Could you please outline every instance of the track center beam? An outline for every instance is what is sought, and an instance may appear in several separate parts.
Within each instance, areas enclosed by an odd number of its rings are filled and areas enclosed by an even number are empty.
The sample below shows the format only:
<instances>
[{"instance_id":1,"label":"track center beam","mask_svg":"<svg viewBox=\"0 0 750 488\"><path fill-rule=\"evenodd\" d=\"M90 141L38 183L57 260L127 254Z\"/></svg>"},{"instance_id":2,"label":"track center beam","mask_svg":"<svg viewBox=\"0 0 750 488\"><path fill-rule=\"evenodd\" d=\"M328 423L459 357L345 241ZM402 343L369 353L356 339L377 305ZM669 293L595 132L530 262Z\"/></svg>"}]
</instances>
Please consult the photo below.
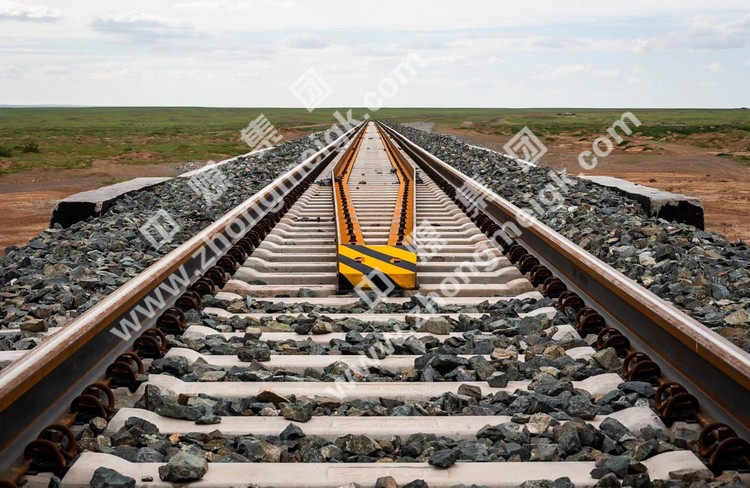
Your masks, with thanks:
<instances>
[{"instance_id":1,"label":"track center beam","mask_svg":"<svg viewBox=\"0 0 750 488\"><path fill-rule=\"evenodd\" d=\"M415 189L416 180L415 169L398 150L394 143L378 128L377 136L381 138L387 155L399 182L398 194L393 210L387 245L366 245L349 188L349 182L354 164L360 154L361 143L368 125L365 126L336 165L332 173L336 219L338 289L344 292L357 288L373 290L388 294L417 287L416 279L417 255L411 247L416 218Z\"/></svg>"}]
</instances>

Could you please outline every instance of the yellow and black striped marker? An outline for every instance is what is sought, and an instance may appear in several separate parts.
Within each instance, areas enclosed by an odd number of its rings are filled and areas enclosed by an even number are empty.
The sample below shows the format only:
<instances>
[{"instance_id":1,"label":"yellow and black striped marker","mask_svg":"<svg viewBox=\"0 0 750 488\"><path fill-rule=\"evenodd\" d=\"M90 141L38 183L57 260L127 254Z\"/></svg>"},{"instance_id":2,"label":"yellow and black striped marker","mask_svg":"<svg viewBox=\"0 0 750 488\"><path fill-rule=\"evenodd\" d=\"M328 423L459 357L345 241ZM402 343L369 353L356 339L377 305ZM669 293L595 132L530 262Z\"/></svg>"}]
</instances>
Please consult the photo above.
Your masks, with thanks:
<instances>
[{"instance_id":1,"label":"yellow and black striped marker","mask_svg":"<svg viewBox=\"0 0 750 488\"><path fill-rule=\"evenodd\" d=\"M375 289L382 293L388 293L399 290L416 288L417 254L410 251L404 246L339 244L338 249L338 274L340 290L351 290L355 288L366 289Z\"/></svg>"}]
</instances>

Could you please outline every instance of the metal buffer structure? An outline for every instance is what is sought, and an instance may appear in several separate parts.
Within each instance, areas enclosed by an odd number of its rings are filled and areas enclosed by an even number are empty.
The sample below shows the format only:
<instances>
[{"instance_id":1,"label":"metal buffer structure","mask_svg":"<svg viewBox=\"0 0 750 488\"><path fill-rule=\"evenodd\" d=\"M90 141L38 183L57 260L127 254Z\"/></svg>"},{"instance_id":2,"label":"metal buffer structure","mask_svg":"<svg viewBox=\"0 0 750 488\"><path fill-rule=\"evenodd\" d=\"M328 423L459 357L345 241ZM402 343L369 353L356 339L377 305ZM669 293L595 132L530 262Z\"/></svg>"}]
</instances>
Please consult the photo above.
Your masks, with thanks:
<instances>
[{"instance_id":1,"label":"metal buffer structure","mask_svg":"<svg viewBox=\"0 0 750 488\"><path fill-rule=\"evenodd\" d=\"M394 173L398 179L399 188L392 215L392 219L386 245L366 244L349 187L353 168L360 153L363 138L368 128L367 124L336 165L332 173L337 230L337 258L338 290L345 292L356 288L381 291L388 294L416 288L417 253L413 251L413 236L416 218L415 188L416 180L415 169L386 134L378 127L376 134L380 137Z\"/></svg>"}]
</instances>

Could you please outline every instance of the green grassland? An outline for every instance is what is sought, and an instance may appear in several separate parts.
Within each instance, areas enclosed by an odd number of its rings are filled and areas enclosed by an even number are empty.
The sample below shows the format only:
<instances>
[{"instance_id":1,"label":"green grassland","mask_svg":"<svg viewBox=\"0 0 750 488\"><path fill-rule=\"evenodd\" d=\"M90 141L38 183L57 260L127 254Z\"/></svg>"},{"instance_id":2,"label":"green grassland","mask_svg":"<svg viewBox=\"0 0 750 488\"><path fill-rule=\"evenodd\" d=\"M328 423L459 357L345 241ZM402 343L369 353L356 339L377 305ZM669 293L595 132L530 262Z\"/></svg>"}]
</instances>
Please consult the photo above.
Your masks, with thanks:
<instances>
[{"instance_id":1,"label":"green grassland","mask_svg":"<svg viewBox=\"0 0 750 488\"><path fill-rule=\"evenodd\" d=\"M336 121L332 114L338 109L318 109L311 113L303 109L258 108L250 109L215 108L155 108L0 108L0 175L35 169L88 168L97 160L106 159L122 164L150 164L215 159L248 151L248 147L240 140L240 130L263 113L275 127L283 131L292 129L307 133L324 130ZM486 109L464 108L385 108L370 114L373 118L388 119L398 122L434 122L437 129L471 130L491 134L512 134L527 125L539 136L550 138L561 133L586 138L600 134L623 114L624 109ZM635 132L658 140L688 138L694 134L715 134L716 142L708 136L690 142L700 147L719 148L726 134L742 139L750 132L750 109L627 109L637 115L642 124ZM353 109L354 117L362 117L366 109ZM34 152L34 142L40 152Z\"/></svg>"}]
</instances>

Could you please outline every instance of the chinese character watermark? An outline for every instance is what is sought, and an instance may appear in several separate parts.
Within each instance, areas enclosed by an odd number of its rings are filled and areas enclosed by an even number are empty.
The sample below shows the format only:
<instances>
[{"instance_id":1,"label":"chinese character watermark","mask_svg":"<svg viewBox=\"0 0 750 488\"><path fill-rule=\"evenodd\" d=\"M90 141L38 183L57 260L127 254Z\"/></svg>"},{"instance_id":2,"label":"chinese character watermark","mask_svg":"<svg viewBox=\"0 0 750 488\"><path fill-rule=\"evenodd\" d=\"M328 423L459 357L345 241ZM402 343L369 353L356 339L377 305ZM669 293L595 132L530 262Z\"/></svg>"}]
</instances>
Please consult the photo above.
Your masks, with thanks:
<instances>
[{"instance_id":1,"label":"chinese character watermark","mask_svg":"<svg viewBox=\"0 0 750 488\"><path fill-rule=\"evenodd\" d=\"M165 209L160 209L142 226L139 229L143 237L158 251L162 246L171 242L176 234L181 230L181 227L169 213Z\"/></svg>"},{"instance_id":2,"label":"chinese character watermark","mask_svg":"<svg viewBox=\"0 0 750 488\"><path fill-rule=\"evenodd\" d=\"M310 68L288 88L291 92L305 107L310 112L321 106L324 101L331 95L332 89L330 86L315 69Z\"/></svg>"},{"instance_id":3,"label":"chinese character watermark","mask_svg":"<svg viewBox=\"0 0 750 488\"><path fill-rule=\"evenodd\" d=\"M514 135L503 147L504 151L513 158L523 160L529 163L534 164L547 152L547 148L531 130L525 125L521 130ZM524 170L528 170L527 166Z\"/></svg>"},{"instance_id":4,"label":"chinese character watermark","mask_svg":"<svg viewBox=\"0 0 750 488\"><path fill-rule=\"evenodd\" d=\"M254 120L249 123L241 132L241 139L253 150L270 148L279 143L283 137L267 118L263 113Z\"/></svg>"}]
</instances>

